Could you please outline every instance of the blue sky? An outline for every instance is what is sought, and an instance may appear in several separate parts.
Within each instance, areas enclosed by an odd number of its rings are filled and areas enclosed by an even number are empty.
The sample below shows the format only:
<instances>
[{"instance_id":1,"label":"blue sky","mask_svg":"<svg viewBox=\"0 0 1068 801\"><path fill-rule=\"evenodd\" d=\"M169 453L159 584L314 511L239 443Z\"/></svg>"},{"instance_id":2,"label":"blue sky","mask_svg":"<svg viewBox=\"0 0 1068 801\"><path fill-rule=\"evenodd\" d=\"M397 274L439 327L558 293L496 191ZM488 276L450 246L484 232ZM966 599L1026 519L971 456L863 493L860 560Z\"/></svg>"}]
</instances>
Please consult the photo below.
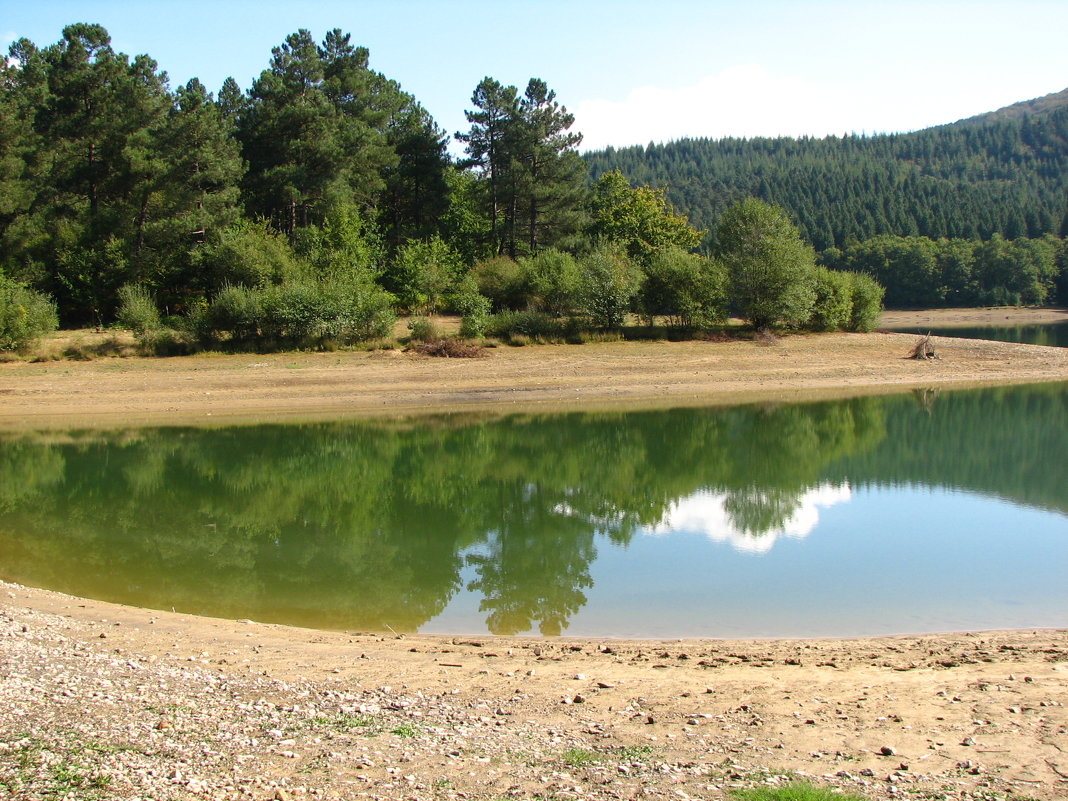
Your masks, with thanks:
<instances>
[{"instance_id":1,"label":"blue sky","mask_svg":"<svg viewBox=\"0 0 1068 801\"><path fill-rule=\"evenodd\" d=\"M775 1L543 2L393 0L325 0L315 3L231 0L169 2L101 0L0 0L0 38L4 45L23 35L42 47L59 40L63 25L78 21L102 23L111 34L114 47L128 54L148 53L169 73L172 88L195 76L214 92L229 75L247 89L287 34L306 27L320 40L329 28L339 27L371 51L371 65L413 93L448 133L467 128L463 114L477 81L486 75L523 88L530 77L542 77L577 118L575 128L585 135L584 147L623 146L690 136L824 135L829 133L906 131L955 120L1068 87L1068 2L1057 0L945 2Z\"/></svg>"}]
</instances>

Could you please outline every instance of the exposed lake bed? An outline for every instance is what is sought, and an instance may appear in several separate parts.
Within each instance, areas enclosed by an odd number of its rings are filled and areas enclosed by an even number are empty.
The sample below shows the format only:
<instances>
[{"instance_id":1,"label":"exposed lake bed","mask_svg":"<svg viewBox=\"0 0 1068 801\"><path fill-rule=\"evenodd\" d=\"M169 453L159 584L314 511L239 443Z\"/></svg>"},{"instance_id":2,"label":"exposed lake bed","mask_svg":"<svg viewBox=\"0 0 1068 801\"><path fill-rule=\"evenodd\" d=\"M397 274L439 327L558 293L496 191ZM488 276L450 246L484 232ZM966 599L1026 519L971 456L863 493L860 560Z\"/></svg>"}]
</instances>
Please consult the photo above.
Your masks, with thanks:
<instances>
[{"instance_id":1,"label":"exposed lake bed","mask_svg":"<svg viewBox=\"0 0 1068 801\"><path fill-rule=\"evenodd\" d=\"M331 632L147 611L3 583L0 588L5 670L0 680L0 717L9 769L1 778L47 788L57 774L108 777L108 797L196 798L522 798L545 797L605 799L671 796L722 800L731 787L785 783L791 776L862 792L867 798L1063 799L1068 770L1062 745L1067 730L1068 630L1044 630L836 640L700 641L485 638Z\"/></svg>"},{"instance_id":2,"label":"exposed lake bed","mask_svg":"<svg viewBox=\"0 0 1068 801\"><path fill-rule=\"evenodd\" d=\"M0 727L5 733L5 770L19 768L38 791L62 771L107 776L109 797L289 798L311 793L332 798L481 798L549 796L609 799L685 793L691 797L724 798L727 788L782 781L788 772L881 798L1062 798L1068 779L1065 755L1068 631L1055 629L830 640L642 640L374 634L320 631L140 609L5 583L0 601L5 644ZM310 354L0 366L4 421L9 429L78 423L115 426L136 418L160 424L225 417L405 411L407 397L427 411L469 401L476 412L506 402L511 379L534 405L583 401L695 404L700 400L782 400L811 393L881 390L1068 378L1068 357L1052 348L947 341L942 361L921 364L903 358L913 335L836 335L787 338L774 343L631 343L499 350L488 360L459 362L382 355ZM707 369L699 381L686 378L697 362ZM323 408L331 388L340 398Z\"/></svg>"}]
</instances>

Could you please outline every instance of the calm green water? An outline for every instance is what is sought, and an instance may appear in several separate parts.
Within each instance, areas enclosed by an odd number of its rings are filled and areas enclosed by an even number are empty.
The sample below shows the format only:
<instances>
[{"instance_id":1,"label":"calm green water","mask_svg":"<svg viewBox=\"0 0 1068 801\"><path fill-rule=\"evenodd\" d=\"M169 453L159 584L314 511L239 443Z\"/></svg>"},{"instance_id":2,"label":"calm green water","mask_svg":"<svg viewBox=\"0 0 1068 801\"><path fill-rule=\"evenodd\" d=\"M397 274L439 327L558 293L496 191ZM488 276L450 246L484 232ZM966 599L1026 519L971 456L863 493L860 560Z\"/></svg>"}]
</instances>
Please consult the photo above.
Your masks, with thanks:
<instances>
[{"instance_id":1,"label":"calm green water","mask_svg":"<svg viewBox=\"0 0 1068 801\"><path fill-rule=\"evenodd\" d=\"M1068 624L1068 383L964 392L928 392L802 405L496 417L450 416L404 421L54 433L0 437L0 577L90 597L180 611L353 630L573 634L591 636L820 636Z\"/></svg>"},{"instance_id":2,"label":"calm green water","mask_svg":"<svg viewBox=\"0 0 1068 801\"><path fill-rule=\"evenodd\" d=\"M925 334L929 332L936 336L985 339L989 340L1061 347L1068 347L1068 323L1053 323L1049 324L1014 326L986 326L937 328L915 327L890 329L898 332Z\"/></svg>"}]
</instances>

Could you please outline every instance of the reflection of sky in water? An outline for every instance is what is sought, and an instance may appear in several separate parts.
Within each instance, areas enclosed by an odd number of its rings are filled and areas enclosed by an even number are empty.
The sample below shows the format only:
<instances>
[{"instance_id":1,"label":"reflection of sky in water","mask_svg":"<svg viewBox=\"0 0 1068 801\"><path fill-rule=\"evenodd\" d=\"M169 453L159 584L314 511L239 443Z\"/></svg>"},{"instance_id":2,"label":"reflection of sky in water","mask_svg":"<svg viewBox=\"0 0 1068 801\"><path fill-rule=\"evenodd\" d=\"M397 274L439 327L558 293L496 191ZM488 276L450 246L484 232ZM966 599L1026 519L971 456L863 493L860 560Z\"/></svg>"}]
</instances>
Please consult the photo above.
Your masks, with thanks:
<instances>
[{"instance_id":1,"label":"reflection of sky in water","mask_svg":"<svg viewBox=\"0 0 1068 801\"><path fill-rule=\"evenodd\" d=\"M678 533L693 533L702 534L712 541L729 543L736 550L749 553L767 553L779 537L804 538L812 532L819 522L820 510L849 501L851 494L849 484L833 485L825 484L798 495L794 512L780 526L756 533L739 528L728 507L730 494L706 491L699 492L674 502L661 522L645 531L647 535L660 536Z\"/></svg>"},{"instance_id":2,"label":"reflection of sky in water","mask_svg":"<svg viewBox=\"0 0 1068 801\"><path fill-rule=\"evenodd\" d=\"M778 637L843 636L1068 625L1068 589L1063 580L1068 567L1068 519L1064 514L1025 507L973 493L926 487L869 487L852 491L849 502L821 507L819 523L807 537L782 538L758 559L710 541L703 531L636 538L627 549L601 546L587 606L574 618L568 634L612 630L619 636L645 636L668 619L661 636ZM627 574L625 584L612 579Z\"/></svg>"},{"instance_id":3,"label":"reflection of sky in water","mask_svg":"<svg viewBox=\"0 0 1068 801\"><path fill-rule=\"evenodd\" d=\"M805 492L794 516L777 530L757 539L738 530L724 512L725 495L701 492L677 502L662 523L620 548L599 536L586 603L571 620L565 635L600 637L707 637L722 638L852 636L1068 625L1068 516L969 492L926 487L851 487L827 484ZM443 633L485 631L477 595L460 592L441 615L420 630Z\"/></svg>"}]
</instances>

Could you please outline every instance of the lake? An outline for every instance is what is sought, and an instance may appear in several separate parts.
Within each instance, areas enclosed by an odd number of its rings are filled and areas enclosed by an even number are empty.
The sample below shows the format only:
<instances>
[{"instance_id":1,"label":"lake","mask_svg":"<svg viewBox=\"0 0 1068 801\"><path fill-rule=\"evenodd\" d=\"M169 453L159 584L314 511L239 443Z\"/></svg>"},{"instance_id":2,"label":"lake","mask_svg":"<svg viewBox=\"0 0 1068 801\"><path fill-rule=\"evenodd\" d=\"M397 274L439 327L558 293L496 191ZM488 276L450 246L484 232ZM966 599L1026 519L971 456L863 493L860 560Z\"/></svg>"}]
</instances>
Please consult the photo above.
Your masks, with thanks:
<instances>
[{"instance_id":1,"label":"lake","mask_svg":"<svg viewBox=\"0 0 1068 801\"><path fill-rule=\"evenodd\" d=\"M0 577L87 597L183 612L347 630L645 637L810 637L1068 625L1068 384L1059 383L953 392L935 390L798 405L765 404L723 408L498 416L465 414L395 420L202 428L169 428L0 434Z\"/></svg>"},{"instance_id":2,"label":"lake","mask_svg":"<svg viewBox=\"0 0 1068 801\"><path fill-rule=\"evenodd\" d=\"M923 335L929 332L936 336L984 339L997 341L1063 347L1068 347L1068 323L1049 323L1045 324L1005 326L977 326L927 327L923 326L895 327L885 330Z\"/></svg>"}]
</instances>

